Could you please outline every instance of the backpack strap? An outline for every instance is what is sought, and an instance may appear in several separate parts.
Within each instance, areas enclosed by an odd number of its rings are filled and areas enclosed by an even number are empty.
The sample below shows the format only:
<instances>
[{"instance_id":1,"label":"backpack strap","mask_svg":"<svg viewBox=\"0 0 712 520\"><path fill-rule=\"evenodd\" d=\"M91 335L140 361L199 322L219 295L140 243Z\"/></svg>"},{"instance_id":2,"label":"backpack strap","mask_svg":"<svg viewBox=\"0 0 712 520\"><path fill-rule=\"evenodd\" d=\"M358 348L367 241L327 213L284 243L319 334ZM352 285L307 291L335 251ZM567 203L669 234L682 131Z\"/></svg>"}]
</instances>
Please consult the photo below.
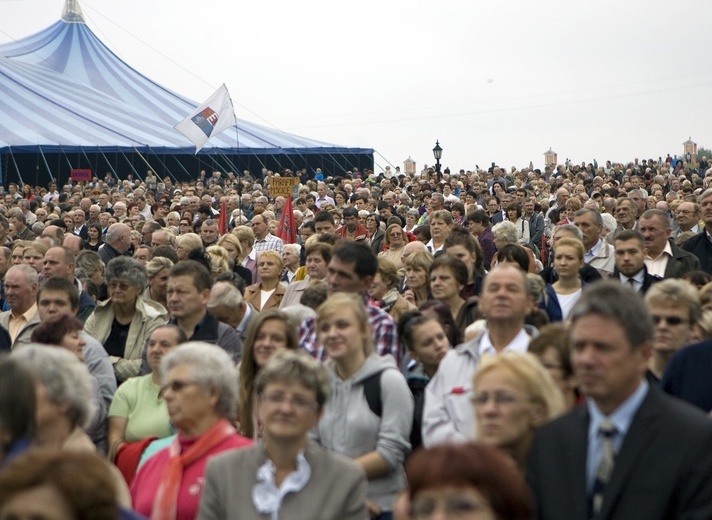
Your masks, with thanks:
<instances>
[{"instance_id":1,"label":"backpack strap","mask_svg":"<svg viewBox=\"0 0 712 520\"><path fill-rule=\"evenodd\" d=\"M382 410L381 387L380 381L382 372L380 371L372 375L362 381L363 391L370 410L378 417L382 417Z\"/></svg>"}]
</instances>

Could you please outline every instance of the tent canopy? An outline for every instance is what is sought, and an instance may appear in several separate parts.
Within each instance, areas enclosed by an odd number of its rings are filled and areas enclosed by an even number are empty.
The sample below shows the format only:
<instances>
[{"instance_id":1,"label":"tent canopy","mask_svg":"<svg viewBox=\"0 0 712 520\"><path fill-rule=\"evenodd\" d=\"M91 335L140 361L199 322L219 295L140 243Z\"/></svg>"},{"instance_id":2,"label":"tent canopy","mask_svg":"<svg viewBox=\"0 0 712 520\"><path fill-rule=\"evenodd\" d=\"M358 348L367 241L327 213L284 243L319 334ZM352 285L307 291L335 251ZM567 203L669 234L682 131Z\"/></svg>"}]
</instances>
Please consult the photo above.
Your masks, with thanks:
<instances>
[{"instance_id":1,"label":"tent canopy","mask_svg":"<svg viewBox=\"0 0 712 520\"><path fill-rule=\"evenodd\" d=\"M44 30L20 40L0 45L0 153L84 154L89 153L141 153L181 155L194 155L195 147L172 127L195 109L199 104L160 85L131 67L104 45L85 23L77 0L67 0L62 19ZM240 119L236 126L211 139L201 153L228 156L254 155L263 157L273 155L356 157L355 163L368 159L372 165L372 149L344 147L291 134Z\"/></svg>"}]
</instances>

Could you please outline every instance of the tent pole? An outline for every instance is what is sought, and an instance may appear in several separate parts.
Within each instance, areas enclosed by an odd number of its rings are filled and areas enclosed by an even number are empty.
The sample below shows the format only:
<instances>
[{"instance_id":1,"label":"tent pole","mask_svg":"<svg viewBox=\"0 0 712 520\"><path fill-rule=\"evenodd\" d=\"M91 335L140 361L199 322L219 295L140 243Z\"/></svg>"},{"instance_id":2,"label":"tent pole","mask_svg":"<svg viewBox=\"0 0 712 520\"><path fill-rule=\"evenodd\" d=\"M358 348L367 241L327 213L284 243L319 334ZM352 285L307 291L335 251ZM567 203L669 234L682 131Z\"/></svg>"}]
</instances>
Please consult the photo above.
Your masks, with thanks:
<instances>
[{"instance_id":1,"label":"tent pole","mask_svg":"<svg viewBox=\"0 0 712 520\"><path fill-rule=\"evenodd\" d=\"M100 150L100 152L102 156L105 160L109 168L116 178L118 179L118 176L108 159L105 155L103 151Z\"/></svg>"},{"instance_id":2,"label":"tent pole","mask_svg":"<svg viewBox=\"0 0 712 520\"><path fill-rule=\"evenodd\" d=\"M53 182L57 182L50 168L46 158L42 150L41 145L38 145L39 150L44 162L47 169Z\"/></svg>"},{"instance_id":3,"label":"tent pole","mask_svg":"<svg viewBox=\"0 0 712 520\"><path fill-rule=\"evenodd\" d=\"M24 185L24 181L21 174L13 153L11 147L9 147L10 155L12 159L18 174L18 177L22 185L23 183Z\"/></svg>"},{"instance_id":4,"label":"tent pole","mask_svg":"<svg viewBox=\"0 0 712 520\"><path fill-rule=\"evenodd\" d=\"M138 173L134 167L131 161L130 162L122 150L121 152L120 152L129 165L132 171L138 176ZM118 176L117 174L117 179L120 180Z\"/></svg>"}]
</instances>

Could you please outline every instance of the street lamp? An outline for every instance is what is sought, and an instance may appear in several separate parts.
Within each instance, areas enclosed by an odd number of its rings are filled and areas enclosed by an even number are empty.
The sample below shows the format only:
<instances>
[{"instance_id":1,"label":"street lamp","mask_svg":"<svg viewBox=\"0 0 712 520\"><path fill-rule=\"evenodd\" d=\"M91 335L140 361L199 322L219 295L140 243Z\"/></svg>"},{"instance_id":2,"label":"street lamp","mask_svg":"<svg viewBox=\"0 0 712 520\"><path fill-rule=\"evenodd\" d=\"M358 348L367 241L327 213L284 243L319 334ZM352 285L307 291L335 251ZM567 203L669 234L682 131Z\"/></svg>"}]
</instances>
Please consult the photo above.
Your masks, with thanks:
<instances>
[{"instance_id":1,"label":"street lamp","mask_svg":"<svg viewBox=\"0 0 712 520\"><path fill-rule=\"evenodd\" d=\"M441 179L440 166L440 160L442 156L442 150L444 150L440 147L438 139L437 141L436 139L436 145L433 149L434 159L435 157L436 163L436 169L437 179L439 183Z\"/></svg>"}]
</instances>

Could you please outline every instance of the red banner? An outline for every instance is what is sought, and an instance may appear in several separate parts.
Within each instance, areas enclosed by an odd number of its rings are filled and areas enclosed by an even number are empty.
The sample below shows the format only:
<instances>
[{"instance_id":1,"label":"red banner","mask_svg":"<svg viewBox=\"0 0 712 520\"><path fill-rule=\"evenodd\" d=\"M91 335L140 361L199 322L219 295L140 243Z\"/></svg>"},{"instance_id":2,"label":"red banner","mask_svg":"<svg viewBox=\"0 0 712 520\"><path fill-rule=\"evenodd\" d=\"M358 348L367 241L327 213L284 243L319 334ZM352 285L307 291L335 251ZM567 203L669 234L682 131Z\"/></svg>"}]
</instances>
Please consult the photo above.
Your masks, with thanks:
<instances>
[{"instance_id":1,"label":"red banner","mask_svg":"<svg viewBox=\"0 0 712 520\"><path fill-rule=\"evenodd\" d=\"M71 180L76 181L92 181L92 169L71 169Z\"/></svg>"},{"instance_id":2,"label":"red banner","mask_svg":"<svg viewBox=\"0 0 712 520\"><path fill-rule=\"evenodd\" d=\"M227 231L227 225L228 221L227 210L226 202L224 200L221 204L221 208L219 218L219 233L224 235Z\"/></svg>"},{"instance_id":3,"label":"red banner","mask_svg":"<svg viewBox=\"0 0 712 520\"><path fill-rule=\"evenodd\" d=\"M288 196L282 213L278 230L278 237L286 244L296 243L297 241L296 223L294 219L292 207L292 200L291 196Z\"/></svg>"}]
</instances>

